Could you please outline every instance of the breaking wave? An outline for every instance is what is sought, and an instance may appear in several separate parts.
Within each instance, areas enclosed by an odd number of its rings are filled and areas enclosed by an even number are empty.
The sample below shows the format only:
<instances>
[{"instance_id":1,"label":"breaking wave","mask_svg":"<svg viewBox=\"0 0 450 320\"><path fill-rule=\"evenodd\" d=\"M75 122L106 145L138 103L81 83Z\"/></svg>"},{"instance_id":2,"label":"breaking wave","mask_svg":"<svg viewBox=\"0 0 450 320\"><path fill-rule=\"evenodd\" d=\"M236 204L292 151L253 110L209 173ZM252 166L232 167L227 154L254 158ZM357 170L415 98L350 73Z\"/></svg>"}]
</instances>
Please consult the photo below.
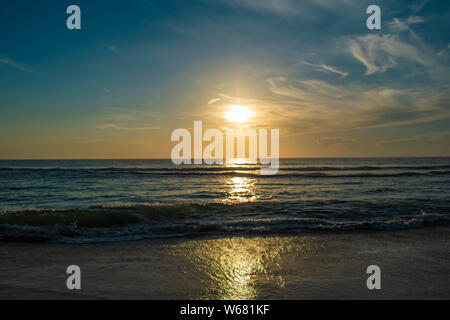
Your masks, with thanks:
<instances>
[{"instance_id":1,"label":"breaking wave","mask_svg":"<svg viewBox=\"0 0 450 320\"><path fill-rule=\"evenodd\" d=\"M264 176L267 177L294 177L317 178L366 178L389 177L428 176L429 175L449 175L450 171L444 169L450 169L449 165L437 165L433 166L366 166L344 167L280 167L277 176ZM194 167L135 168L122 168L118 167L104 168L14 168L10 167L4 168L0 168L0 171L23 172L29 172L62 173L112 175L144 175L167 176L181 176L185 175L194 176L213 176L217 175L238 176L260 176L260 172L261 166L239 166L235 167L217 166L210 166ZM367 173L371 171L384 171L380 173Z\"/></svg>"},{"instance_id":2,"label":"breaking wave","mask_svg":"<svg viewBox=\"0 0 450 320\"><path fill-rule=\"evenodd\" d=\"M378 216L361 220L347 219L333 220L333 217L313 217L309 216L299 217L285 216L273 217L253 215L249 213L228 217L220 213L233 212L239 209L237 204L221 204L217 203L191 204L174 205L138 205L118 207L95 207L88 209L64 210L31 210L14 213L8 213L0 215L0 239L5 241L83 243L126 241L170 237L192 236L206 234L231 234L235 233L252 234L292 234L305 232L324 231L394 230L447 225L450 221L450 214L428 214L423 212L416 215L403 215L387 217Z\"/></svg>"}]
</instances>

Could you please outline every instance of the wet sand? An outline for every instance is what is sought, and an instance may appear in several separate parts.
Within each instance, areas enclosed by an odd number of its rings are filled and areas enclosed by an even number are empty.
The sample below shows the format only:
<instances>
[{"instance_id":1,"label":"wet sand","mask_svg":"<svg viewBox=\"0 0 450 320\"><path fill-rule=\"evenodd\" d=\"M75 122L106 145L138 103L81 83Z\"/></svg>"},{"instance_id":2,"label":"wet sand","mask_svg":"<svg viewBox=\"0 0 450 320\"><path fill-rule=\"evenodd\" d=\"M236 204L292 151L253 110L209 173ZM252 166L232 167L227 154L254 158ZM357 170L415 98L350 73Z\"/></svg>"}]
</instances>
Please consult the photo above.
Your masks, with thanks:
<instances>
[{"instance_id":1,"label":"wet sand","mask_svg":"<svg viewBox=\"0 0 450 320\"><path fill-rule=\"evenodd\" d=\"M314 233L301 236L279 236L211 238L167 239L120 243L75 245L61 244L0 243L0 299L450 299L450 228L426 228L418 230L346 233ZM69 291L66 287L66 268L70 265L80 265L82 272L82 291ZM369 265L380 265L382 274L380 291L369 291L366 286L366 270Z\"/></svg>"}]
</instances>

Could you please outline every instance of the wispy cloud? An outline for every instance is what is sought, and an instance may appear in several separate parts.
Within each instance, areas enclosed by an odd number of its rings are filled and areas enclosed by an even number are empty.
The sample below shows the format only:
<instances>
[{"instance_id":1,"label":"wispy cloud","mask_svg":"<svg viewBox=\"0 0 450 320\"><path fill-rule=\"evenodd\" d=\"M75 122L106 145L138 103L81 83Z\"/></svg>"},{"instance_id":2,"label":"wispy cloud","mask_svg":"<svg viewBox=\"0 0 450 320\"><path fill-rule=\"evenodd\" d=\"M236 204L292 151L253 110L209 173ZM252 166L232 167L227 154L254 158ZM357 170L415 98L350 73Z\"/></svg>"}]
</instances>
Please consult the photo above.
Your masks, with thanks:
<instances>
[{"instance_id":1,"label":"wispy cloud","mask_svg":"<svg viewBox=\"0 0 450 320\"><path fill-rule=\"evenodd\" d=\"M380 141L376 144L380 147L382 147L388 145L402 144L406 143L417 142L435 142L441 140L442 138L450 136L450 131L444 131L440 132L434 132L417 135L411 137L405 138L400 138Z\"/></svg>"},{"instance_id":2,"label":"wispy cloud","mask_svg":"<svg viewBox=\"0 0 450 320\"><path fill-rule=\"evenodd\" d=\"M107 123L109 124L100 125L95 127L95 128L104 130L107 129L122 131L148 131L161 129L158 127L126 127L120 126L116 124L112 123Z\"/></svg>"},{"instance_id":3,"label":"wispy cloud","mask_svg":"<svg viewBox=\"0 0 450 320\"><path fill-rule=\"evenodd\" d=\"M115 107L113 108L109 108L106 115L105 114L106 121L119 122L128 121L143 120L145 119L149 121L154 121L162 116L160 112L141 110L135 110L127 109L120 107Z\"/></svg>"},{"instance_id":4,"label":"wispy cloud","mask_svg":"<svg viewBox=\"0 0 450 320\"><path fill-rule=\"evenodd\" d=\"M411 6L412 10L414 15L421 11L424 7L429 1L430 0L424 0L419 3L420 4L415 4Z\"/></svg>"},{"instance_id":5,"label":"wispy cloud","mask_svg":"<svg viewBox=\"0 0 450 320\"><path fill-rule=\"evenodd\" d=\"M407 89L393 88L386 86L379 86L371 88L363 85L354 84L350 85L336 85L320 80L298 80L280 77L268 79L271 91L278 96L278 101L266 101L267 107L267 117L268 121L281 123L285 126L291 126L293 130L303 133L318 133L343 131L366 128L371 128L402 125L425 122L448 118L450 114L450 107L447 101L448 94L433 90L429 88L411 88Z\"/></svg>"},{"instance_id":6,"label":"wispy cloud","mask_svg":"<svg viewBox=\"0 0 450 320\"><path fill-rule=\"evenodd\" d=\"M214 104L215 103L221 100L221 98L214 98L208 101L208 105Z\"/></svg>"},{"instance_id":7,"label":"wispy cloud","mask_svg":"<svg viewBox=\"0 0 450 320\"><path fill-rule=\"evenodd\" d=\"M337 69L337 68L323 64L321 64L320 67L324 70L329 71L333 73L335 73L343 77L345 77L349 75L349 73L347 72L342 71Z\"/></svg>"},{"instance_id":8,"label":"wispy cloud","mask_svg":"<svg viewBox=\"0 0 450 320\"><path fill-rule=\"evenodd\" d=\"M291 0L279 0L275 1L271 0L260 0L256 1L252 0L221 0L227 4L241 6L256 10L261 10L278 14L286 15L290 15L297 14L297 9L294 2Z\"/></svg>"},{"instance_id":9,"label":"wispy cloud","mask_svg":"<svg viewBox=\"0 0 450 320\"><path fill-rule=\"evenodd\" d=\"M425 19L419 16L410 16L405 20L398 18L394 18L393 21L389 22L388 25L394 32L409 31L411 31L411 25L423 23Z\"/></svg>"},{"instance_id":10,"label":"wispy cloud","mask_svg":"<svg viewBox=\"0 0 450 320\"><path fill-rule=\"evenodd\" d=\"M438 53L438 56L441 57L445 56L450 50L450 44L448 44L447 47L442 50Z\"/></svg>"},{"instance_id":11,"label":"wispy cloud","mask_svg":"<svg viewBox=\"0 0 450 320\"><path fill-rule=\"evenodd\" d=\"M108 48L109 52L110 51L118 54L120 52L118 47L115 45L109 45Z\"/></svg>"},{"instance_id":12,"label":"wispy cloud","mask_svg":"<svg viewBox=\"0 0 450 320\"><path fill-rule=\"evenodd\" d=\"M32 71L27 67L6 56L4 55L0 55L0 64L6 65L23 71L30 72Z\"/></svg>"},{"instance_id":13,"label":"wispy cloud","mask_svg":"<svg viewBox=\"0 0 450 320\"><path fill-rule=\"evenodd\" d=\"M407 60L425 66L429 66L427 59L422 55L416 47L408 43L400 41L396 35L380 35L371 34L364 36L360 36L355 39L350 40L349 51L354 57L366 66L366 75L371 75L375 73L382 73L396 65L398 60Z\"/></svg>"},{"instance_id":14,"label":"wispy cloud","mask_svg":"<svg viewBox=\"0 0 450 320\"><path fill-rule=\"evenodd\" d=\"M308 13L307 7L314 6L331 11L335 10L338 11L344 8L347 9L354 6L359 1L355 0L335 0L331 1L327 0L306 0L302 1L292 0L221 0L221 1L230 5L240 6L255 10L268 12L274 14L286 16L294 16Z\"/></svg>"},{"instance_id":15,"label":"wispy cloud","mask_svg":"<svg viewBox=\"0 0 450 320\"><path fill-rule=\"evenodd\" d=\"M347 72L342 71L332 66L327 65L322 63L320 64L315 64L307 62L308 61L301 60L300 62L304 64L315 68L320 71L322 71L334 73L340 75L341 77L345 77L349 75L349 73Z\"/></svg>"},{"instance_id":16,"label":"wispy cloud","mask_svg":"<svg viewBox=\"0 0 450 320\"><path fill-rule=\"evenodd\" d=\"M346 136L336 136L332 137L324 136L326 137L322 137L318 138L316 142L318 146L327 148L328 147L340 147L345 144L352 143L356 142L357 140L353 138L350 138Z\"/></svg>"}]
</instances>

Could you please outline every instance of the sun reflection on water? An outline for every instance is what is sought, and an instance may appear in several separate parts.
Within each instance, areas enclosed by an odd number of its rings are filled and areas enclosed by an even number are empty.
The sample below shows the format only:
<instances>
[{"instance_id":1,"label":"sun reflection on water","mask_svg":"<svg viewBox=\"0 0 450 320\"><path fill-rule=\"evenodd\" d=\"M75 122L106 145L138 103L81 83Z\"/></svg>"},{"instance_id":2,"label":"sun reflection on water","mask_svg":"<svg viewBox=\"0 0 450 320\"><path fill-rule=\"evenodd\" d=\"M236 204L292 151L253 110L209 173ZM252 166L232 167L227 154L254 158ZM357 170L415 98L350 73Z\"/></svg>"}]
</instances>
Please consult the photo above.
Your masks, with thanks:
<instances>
[{"instance_id":1,"label":"sun reflection on water","mask_svg":"<svg viewBox=\"0 0 450 320\"><path fill-rule=\"evenodd\" d=\"M256 193L256 185L255 187L256 180L251 178L243 177L230 177L223 183L226 188L226 198L222 201L225 203L243 203L248 202L255 201L258 197Z\"/></svg>"},{"instance_id":2,"label":"sun reflection on water","mask_svg":"<svg viewBox=\"0 0 450 320\"><path fill-rule=\"evenodd\" d=\"M250 159L248 158L233 158L231 159L227 159L225 165L228 167L239 166L248 165L252 165L252 163Z\"/></svg>"}]
</instances>

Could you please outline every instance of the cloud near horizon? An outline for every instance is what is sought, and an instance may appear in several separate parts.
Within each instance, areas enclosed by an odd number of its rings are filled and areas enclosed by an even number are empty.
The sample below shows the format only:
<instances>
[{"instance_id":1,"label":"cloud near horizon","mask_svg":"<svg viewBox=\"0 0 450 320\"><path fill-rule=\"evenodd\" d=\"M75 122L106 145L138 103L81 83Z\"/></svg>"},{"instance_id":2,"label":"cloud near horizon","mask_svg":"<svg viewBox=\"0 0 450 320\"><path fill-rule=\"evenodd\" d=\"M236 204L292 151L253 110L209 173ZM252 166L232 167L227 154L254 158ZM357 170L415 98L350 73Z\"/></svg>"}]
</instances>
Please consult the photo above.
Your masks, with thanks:
<instances>
[{"instance_id":1,"label":"cloud near horizon","mask_svg":"<svg viewBox=\"0 0 450 320\"><path fill-rule=\"evenodd\" d=\"M121 131L141 131L158 130L161 128L159 127L126 127L120 126L116 124L112 123L109 123L107 124L95 126L95 128L100 129L109 129Z\"/></svg>"},{"instance_id":2,"label":"cloud near horizon","mask_svg":"<svg viewBox=\"0 0 450 320\"><path fill-rule=\"evenodd\" d=\"M449 95L437 92L432 95L429 89L418 88L410 89L395 89L387 87L381 87L368 88L358 85L348 86L338 86L319 80L291 80L284 78L268 79L272 92L280 97L277 103L276 114L271 115L271 119L278 117L280 122L289 121L293 127L297 127L299 132L324 132L401 125L433 121L449 117L450 113L449 104L444 102Z\"/></svg>"}]
</instances>

